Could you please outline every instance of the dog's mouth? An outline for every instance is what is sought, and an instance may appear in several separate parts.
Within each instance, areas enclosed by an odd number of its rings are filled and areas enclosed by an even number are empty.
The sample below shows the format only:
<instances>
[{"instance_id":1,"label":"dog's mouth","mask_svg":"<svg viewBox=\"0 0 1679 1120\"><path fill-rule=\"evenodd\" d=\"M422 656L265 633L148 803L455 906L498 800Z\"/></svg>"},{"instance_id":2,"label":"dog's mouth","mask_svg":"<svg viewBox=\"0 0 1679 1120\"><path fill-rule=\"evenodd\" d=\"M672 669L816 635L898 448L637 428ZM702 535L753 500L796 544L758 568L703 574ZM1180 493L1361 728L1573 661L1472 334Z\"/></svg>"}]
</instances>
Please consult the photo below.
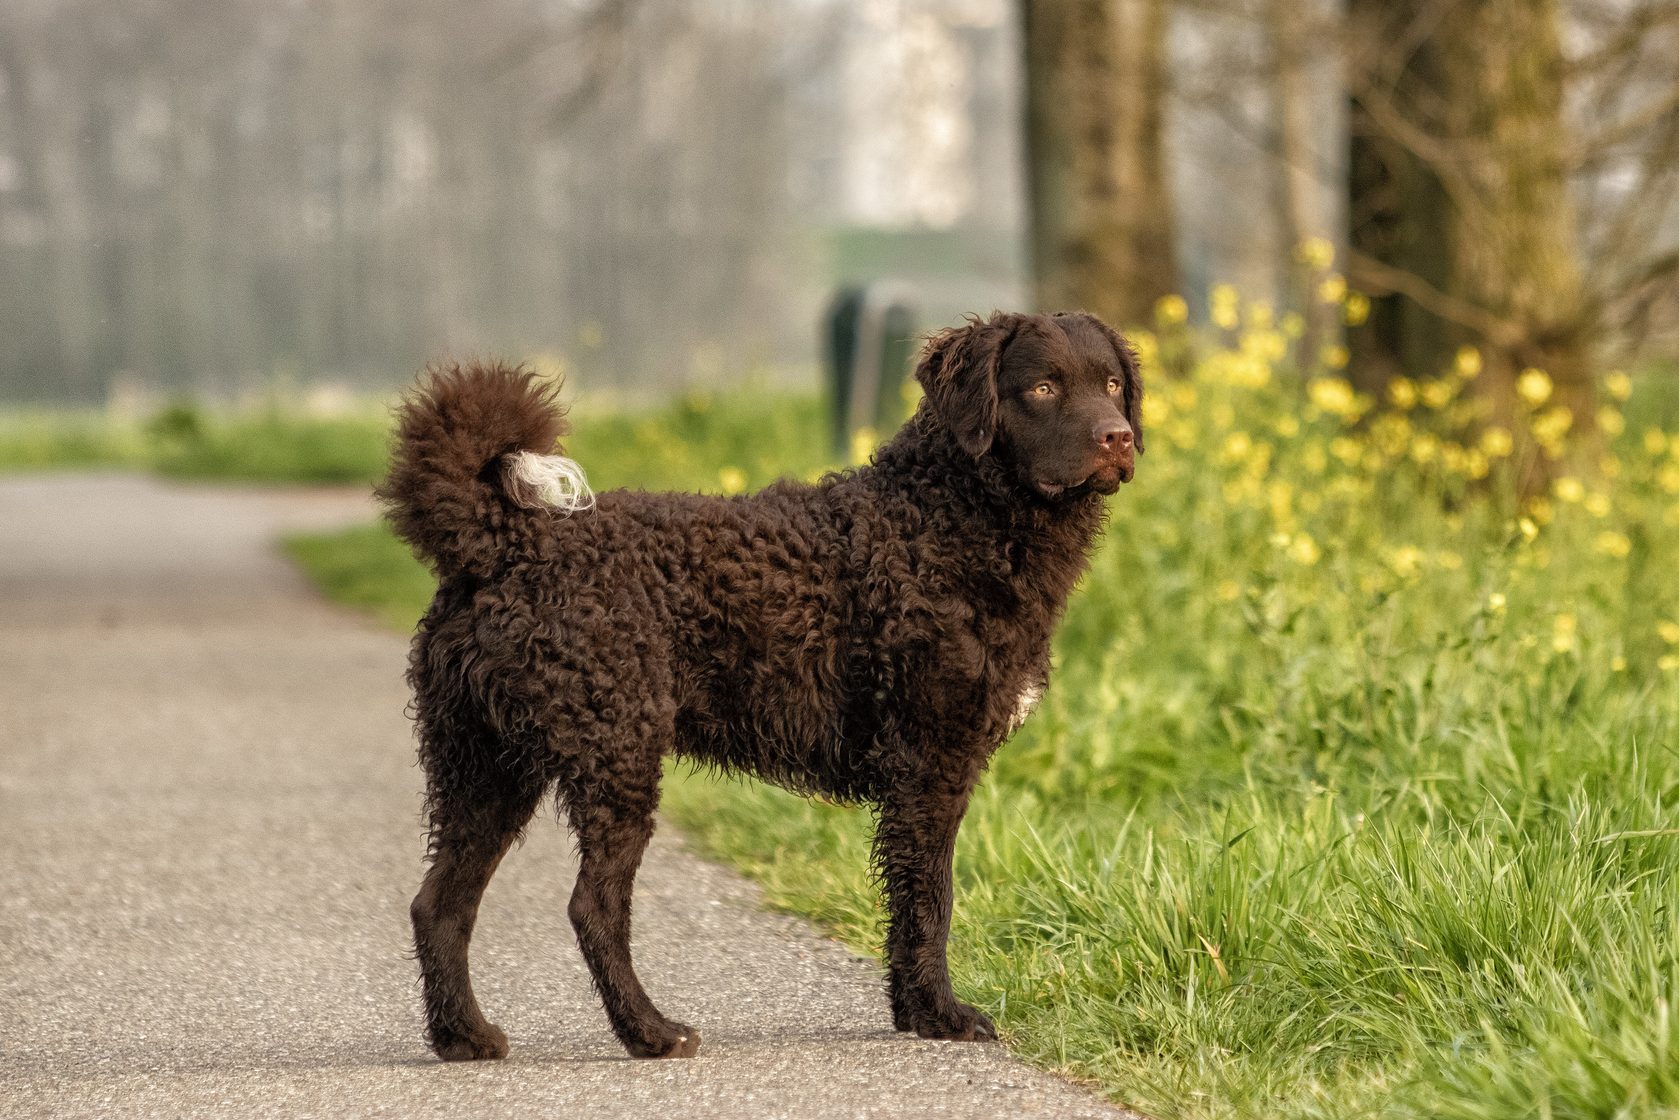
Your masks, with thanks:
<instances>
[{"instance_id":1,"label":"dog's mouth","mask_svg":"<svg viewBox=\"0 0 1679 1120\"><path fill-rule=\"evenodd\" d=\"M1134 476L1134 464L1127 462L1115 462L1101 465L1088 474L1074 482L1058 482L1042 478L1034 480L1034 486L1044 497L1052 499L1075 495L1089 490L1104 495L1112 495L1123 484L1131 481Z\"/></svg>"}]
</instances>

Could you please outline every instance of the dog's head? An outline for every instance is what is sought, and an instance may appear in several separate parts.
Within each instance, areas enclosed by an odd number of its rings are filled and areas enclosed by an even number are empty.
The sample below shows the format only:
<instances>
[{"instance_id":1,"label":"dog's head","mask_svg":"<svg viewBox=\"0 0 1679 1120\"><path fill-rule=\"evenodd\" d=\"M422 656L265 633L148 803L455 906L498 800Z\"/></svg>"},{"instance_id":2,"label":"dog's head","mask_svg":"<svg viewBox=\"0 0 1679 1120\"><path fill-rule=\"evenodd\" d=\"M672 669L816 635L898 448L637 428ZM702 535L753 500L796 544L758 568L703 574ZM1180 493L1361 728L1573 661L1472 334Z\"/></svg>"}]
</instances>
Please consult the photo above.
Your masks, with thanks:
<instances>
[{"instance_id":1,"label":"dog's head","mask_svg":"<svg viewBox=\"0 0 1679 1120\"><path fill-rule=\"evenodd\" d=\"M996 454L1024 485L1049 500L1090 490L1109 495L1134 476L1135 456L1143 450L1141 422L1142 388L1135 351L1119 333L1087 313L1075 312L1050 315L996 314L938 334L929 341L916 372L933 414L950 432L963 450L977 458Z\"/></svg>"}]
</instances>

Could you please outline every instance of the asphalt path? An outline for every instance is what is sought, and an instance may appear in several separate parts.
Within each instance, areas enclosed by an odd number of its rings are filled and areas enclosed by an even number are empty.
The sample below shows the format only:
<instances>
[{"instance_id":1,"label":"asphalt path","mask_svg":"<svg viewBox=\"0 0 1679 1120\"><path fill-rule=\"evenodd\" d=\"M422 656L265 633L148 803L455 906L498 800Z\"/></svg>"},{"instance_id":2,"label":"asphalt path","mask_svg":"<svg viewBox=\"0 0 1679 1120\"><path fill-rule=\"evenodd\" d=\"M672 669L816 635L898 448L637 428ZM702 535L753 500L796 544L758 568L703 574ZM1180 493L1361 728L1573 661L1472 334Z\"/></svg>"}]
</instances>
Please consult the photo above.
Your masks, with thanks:
<instances>
[{"instance_id":1,"label":"asphalt path","mask_svg":"<svg viewBox=\"0 0 1679 1120\"><path fill-rule=\"evenodd\" d=\"M405 708L404 639L319 600L273 547L280 533L367 521L371 504L360 493L181 486L128 476L67 475L0 479L0 1117L1078 1117L1123 1116L1081 1088L1018 1063L997 1045L913 1041L893 1032L877 969L795 919L764 912L750 883L689 853L670 828L661 829L637 882L635 951L641 975L663 1010L703 1030L701 1056L687 1061L633 1062L609 1034L564 914L575 865L564 830L545 812L490 886L474 942L474 984L490 1018L508 1030L513 1051L505 1062L442 1065L424 1049L405 910L421 874L420 785Z\"/></svg>"}]
</instances>

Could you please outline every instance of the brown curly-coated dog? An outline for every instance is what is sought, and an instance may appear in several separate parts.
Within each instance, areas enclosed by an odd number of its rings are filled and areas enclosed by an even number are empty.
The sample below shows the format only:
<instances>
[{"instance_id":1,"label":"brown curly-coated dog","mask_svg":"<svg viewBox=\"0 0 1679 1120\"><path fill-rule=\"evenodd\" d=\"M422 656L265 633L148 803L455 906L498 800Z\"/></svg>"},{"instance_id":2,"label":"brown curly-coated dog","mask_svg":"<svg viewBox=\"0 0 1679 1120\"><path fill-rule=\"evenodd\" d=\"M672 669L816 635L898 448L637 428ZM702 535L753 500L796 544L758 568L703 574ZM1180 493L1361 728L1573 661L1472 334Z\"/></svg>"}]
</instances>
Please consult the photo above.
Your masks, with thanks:
<instances>
[{"instance_id":1,"label":"brown curly-coated dog","mask_svg":"<svg viewBox=\"0 0 1679 1120\"><path fill-rule=\"evenodd\" d=\"M895 1027L937 1039L993 1039L992 1021L954 996L946 965L954 839L978 776L1046 684L1051 634L1105 519L1104 497L1130 478L1141 443L1139 370L1129 343L1091 316L998 314L934 336L915 371L926 395L913 417L866 467L734 498L621 490L590 497L579 469L554 446L567 429L549 391L524 371L475 366L434 371L402 408L392 471L379 491L395 529L439 574L438 592L415 637L409 673L429 798L430 868L411 909L431 1046L444 1059L502 1058L508 1040L479 1010L468 975L468 945L481 897L495 869L550 787L570 818L581 860L568 914L615 1033L633 1056L686 1057L697 1052L699 1032L660 1013L641 986L630 959L631 885L652 832L664 755L747 772L799 791L875 806L879 821L872 853L890 912L885 946Z\"/></svg>"}]
</instances>

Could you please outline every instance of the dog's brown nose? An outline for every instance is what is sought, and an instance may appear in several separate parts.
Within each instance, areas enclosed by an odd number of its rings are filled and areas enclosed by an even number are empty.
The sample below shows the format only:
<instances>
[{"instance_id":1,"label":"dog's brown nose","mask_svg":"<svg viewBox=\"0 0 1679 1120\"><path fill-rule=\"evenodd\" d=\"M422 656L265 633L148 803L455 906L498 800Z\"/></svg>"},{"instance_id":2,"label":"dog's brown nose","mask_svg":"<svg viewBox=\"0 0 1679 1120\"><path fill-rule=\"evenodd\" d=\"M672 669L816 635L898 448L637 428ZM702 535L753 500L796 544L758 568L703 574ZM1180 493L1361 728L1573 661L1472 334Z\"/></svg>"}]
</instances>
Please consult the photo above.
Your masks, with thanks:
<instances>
[{"instance_id":1,"label":"dog's brown nose","mask_svg":"<svg viewBox=\"0 0 1679 1120\"><path fill-rule=\"evenodd\" d=\"M1134 442L1134 432L1124 419L1108 419L1098 423L1094 431L1095 440L1106 450L1117 451L1130 448Z\"/></svg>"}]
</instances>

